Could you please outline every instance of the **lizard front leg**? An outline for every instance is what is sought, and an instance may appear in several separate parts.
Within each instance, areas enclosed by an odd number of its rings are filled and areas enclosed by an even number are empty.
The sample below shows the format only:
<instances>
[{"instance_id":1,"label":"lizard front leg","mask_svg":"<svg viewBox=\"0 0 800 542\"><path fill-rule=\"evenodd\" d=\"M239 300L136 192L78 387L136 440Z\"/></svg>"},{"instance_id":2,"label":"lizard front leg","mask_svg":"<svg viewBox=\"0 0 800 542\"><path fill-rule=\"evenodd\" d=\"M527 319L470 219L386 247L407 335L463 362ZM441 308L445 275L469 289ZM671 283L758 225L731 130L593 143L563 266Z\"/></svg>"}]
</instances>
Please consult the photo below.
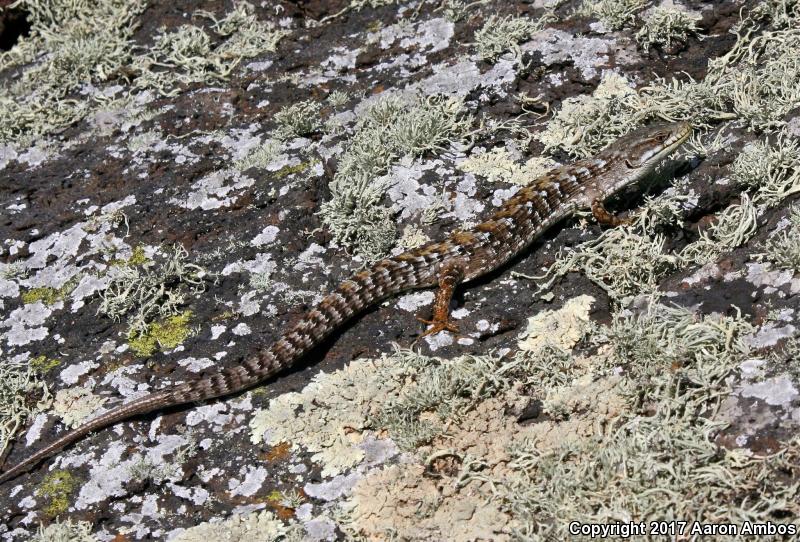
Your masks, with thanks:
<instances>
[{"instance_id":1,"label":"lizard front leg","mask_svg":"<svg viewBox=\"0 0 800 542\"><path fill-rule=\"evenodd\" d=\"M422 322L432 326L423 333L420 338L446 330L454 333L458 333L458 326L450 320L450 304L454 291L458 284L462 282L465 272L463 264L458 262L446 264L439 270L438 277L438 289L435 296L433 307L433 316L432 320L418 319Z\"/></svg>"},{"instance_id":2,"label":"lizard front leg","mask_svg":"<svg viewBox=\"0 0 800 542\"><path fill-rule=\"evenodd\" d=\"M591 210L594 217L601 225L612 226L626 225L631 223L631 219L627 218L623 219L613 214L606 209L602 200L596 199L591 202Z\"/></svg>"}]
</instances>

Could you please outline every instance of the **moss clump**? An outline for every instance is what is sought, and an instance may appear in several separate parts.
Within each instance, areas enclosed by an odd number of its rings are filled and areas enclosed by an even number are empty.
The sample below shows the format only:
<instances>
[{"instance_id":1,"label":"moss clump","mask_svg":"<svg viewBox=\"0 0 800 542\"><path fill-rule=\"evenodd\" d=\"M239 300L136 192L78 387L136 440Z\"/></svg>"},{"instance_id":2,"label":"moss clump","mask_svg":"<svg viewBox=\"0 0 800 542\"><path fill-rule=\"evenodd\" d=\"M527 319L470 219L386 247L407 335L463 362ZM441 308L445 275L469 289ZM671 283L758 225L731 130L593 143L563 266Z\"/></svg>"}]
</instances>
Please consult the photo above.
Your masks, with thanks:
<instances>
[{"instance_id":1,"label":"moss clump","mask_svg":"<svg viewBox=\"0 0 800 542\"><path fill-rule=\"evenodd\" d=\"M60 360L49 358L43 355L34 358L30 360L30 367L38 373L43 374L48 372L61 364Z\"/></svg>"},{"instance_id":2,"label":"moss clump","mask_svg":"<svg viewBox=\"0 0 800 542\"><path fill-rule=\"evenodd\" d=\"M57 470L47 475L36 490L36 495L44 499L46 503L42 510L49 516L54 517L66 511L69 505L69 499L73 492L78 487L79 483L68 471L62 470Z\"/></svg>"},{"instance_id":3,"label":"moss clump","mask_svg":"<svg viewBox=\"0 0 800 542\"><path fill-rule=\"evenodd\" d=\"M189 324L192 312L186 311L180 314L167 318L163 321L150 324L145 332L136 332L129 337L128 343L132 350L140 357L149 357L158 350L169 350L178 346L192 334Z\"/></svg>"}]
</instances>

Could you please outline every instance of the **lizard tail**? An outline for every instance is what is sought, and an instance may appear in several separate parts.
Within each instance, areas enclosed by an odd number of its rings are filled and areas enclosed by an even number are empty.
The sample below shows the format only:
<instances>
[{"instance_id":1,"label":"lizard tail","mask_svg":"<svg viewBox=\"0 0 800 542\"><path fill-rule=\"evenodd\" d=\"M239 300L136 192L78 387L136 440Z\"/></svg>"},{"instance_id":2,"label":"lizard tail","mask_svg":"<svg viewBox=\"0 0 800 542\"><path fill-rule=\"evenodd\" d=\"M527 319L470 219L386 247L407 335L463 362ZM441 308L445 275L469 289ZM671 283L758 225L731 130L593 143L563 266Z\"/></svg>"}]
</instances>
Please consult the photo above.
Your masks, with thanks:
<instances>
[{"instance_id":1,"label":"lizard tail","mask_svg":"<svg viewBox=\"0 0 800 542\"><path fill-rule=\"evenodd\" d=\"M171 393L167 390L151 394L115 408L69 432L44 448L27 457L22 461L0 475L0 483L3 483L30 469L45 459L88 434L113 424L128 417L152 411L160 405Z\"/></svg>"},{"instance_id":2,"label":"lizard tail","mask_svg":"<svg viewBox=\"0 0 800 542\"><path fill-rule=\"evenodd\" d=\"M264 348L247 357L237 366L226 368L202 378L166 388L117 407L67 433L42 449L32 454L0 475L0 484L12 479L89 434L129 418L164 408L229 395L252 387L294 364L305 354L346 321L377 301L403 290L427 284L414 264L398 259L387 259L379 262L370 270L361 272L341 283L312 308L293 326L268 348Z\"/></svg>"}]
</instances>

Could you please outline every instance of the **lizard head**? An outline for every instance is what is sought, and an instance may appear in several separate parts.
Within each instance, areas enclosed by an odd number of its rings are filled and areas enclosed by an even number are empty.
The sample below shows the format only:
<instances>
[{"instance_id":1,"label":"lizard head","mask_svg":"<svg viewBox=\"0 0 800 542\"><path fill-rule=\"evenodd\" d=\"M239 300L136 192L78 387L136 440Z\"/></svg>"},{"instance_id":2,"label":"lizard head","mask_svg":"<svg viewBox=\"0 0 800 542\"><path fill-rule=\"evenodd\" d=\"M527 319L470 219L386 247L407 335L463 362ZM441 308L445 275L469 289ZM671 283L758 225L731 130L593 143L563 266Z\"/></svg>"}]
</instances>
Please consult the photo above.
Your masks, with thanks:
<instances>
[{"instance_id":1,"label":"lizard head","mask_svg":"<svg viewBox=\"0 0 800 542\"><path fill-rule=\"evenodd\" d=\"M604 163L609 171L606 182L597 188L604 198L612 195L624 187L639 181L653 171L658 164L682 145L692 133L691 125L687 122L676 122L651 125L633 131L612 143L590 161Z\"/></svg>"},{"instance_id":2,"label":"lizard head","mask_svg":"<svg viewBox=\"0 0 800 542\"><path fill-rule=\"evenodd\" d=\"M688 122L677 122L666 124L659 124L645 127L634 131L620 139L615 146L622 151L623 146L628 157L624 159L626 167L633 170L645 169L648 174L664 158L678 148L688 139L692 132L692 128Z\"/></svg>"}]
</instances>

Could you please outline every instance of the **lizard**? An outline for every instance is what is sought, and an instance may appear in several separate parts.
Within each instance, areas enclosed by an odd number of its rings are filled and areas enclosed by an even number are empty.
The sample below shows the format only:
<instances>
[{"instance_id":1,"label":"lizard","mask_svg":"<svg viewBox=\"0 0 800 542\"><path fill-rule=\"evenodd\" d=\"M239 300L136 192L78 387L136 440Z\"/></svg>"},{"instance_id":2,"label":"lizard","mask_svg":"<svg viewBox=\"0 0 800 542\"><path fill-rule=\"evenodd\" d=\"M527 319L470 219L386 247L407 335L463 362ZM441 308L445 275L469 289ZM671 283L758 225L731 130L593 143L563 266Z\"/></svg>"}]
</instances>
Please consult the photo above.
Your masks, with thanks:
<instances>
[{"instance_id":1,"label":"lizard","mask_svg":"<svg viewBox=\"0 0 800 542\"><path fill-rule=\"evenodd\" d=\"M469 229L455 231L443 240L431 242L395 256L382 259L340 283L279 336L275 342L244 358L240 364L203 377L167 387L118 406L72 430L0 474L0 484L9 481L87 435L130 418L170 407L227 396L250 388L290 367L350 319L382 300L408 290L438 287L434 299L432 320L421 320L430 326L422 336L445 330L457 333L457 327L450 320L449 307L455 288L496 270L525 250L549 228L580 210L590 209L600 224L615 226L625 222L605 209L604 202L627 187L632 186L652 172L659 163L683 144L691 134L692 128L686 121L642 127L620 138L595 155L552 170L523 187L486 220Z\"/></svg>"}]
</instances>

